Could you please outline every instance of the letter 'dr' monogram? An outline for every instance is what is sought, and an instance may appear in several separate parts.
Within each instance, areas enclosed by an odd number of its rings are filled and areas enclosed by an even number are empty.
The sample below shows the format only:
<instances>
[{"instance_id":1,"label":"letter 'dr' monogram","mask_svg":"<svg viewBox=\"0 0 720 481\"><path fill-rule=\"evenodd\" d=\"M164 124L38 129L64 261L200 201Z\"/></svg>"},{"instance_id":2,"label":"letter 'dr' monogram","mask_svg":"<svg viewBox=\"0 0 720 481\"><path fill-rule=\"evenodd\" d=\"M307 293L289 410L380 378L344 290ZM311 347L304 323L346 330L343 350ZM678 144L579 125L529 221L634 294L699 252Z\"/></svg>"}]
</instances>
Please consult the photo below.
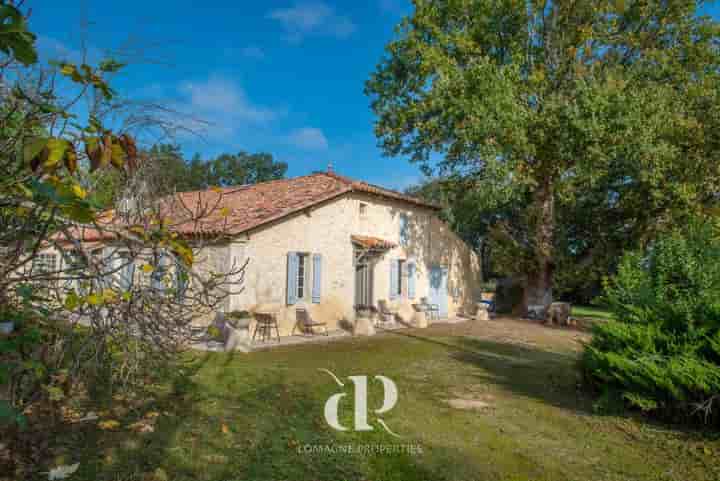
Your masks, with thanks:
<instances>
[{"instance_id":1,"label":"letter 'dr' monogram","mask_svg":"<svg viewBox=\"0 0 720 481\"><path fill-rule=\"evenodd\" d=\"M368 422L368 412L367 399L368 385L367 376L348 376L354 386L354 431L372 431L373 427ZM382 406L373 412L379 415L388 412L394 407L398 399L398 392L395 383L390 379L384 376L378 375L373 378L379 380L383 386L384 393ZM348 429L340 424L338 419L339 403L348 393L342 392L333 395L325 402L324 413L327 424L339 431L347 431ZM391 431L384 421L378 417L377 421L387 432L396 437L401 437ZM329 374L341 388L345 386L332 372L326 369L319 369Z\"/></svg>"}]
</instances>

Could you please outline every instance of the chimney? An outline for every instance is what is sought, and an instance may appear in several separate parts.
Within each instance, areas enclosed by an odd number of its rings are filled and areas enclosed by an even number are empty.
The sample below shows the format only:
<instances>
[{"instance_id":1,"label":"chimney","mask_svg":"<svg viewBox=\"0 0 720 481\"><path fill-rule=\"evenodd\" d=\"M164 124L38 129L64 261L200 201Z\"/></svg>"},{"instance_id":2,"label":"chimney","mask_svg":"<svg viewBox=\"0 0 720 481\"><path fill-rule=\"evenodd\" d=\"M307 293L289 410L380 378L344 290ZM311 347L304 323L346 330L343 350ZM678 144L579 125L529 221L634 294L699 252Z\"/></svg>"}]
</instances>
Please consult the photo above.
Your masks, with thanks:
<instances>
[{"instance_id":1,"label":"chimney","mask_svg":"<svg viewBox=\"0 0 720 481\"><path fill-rule=\"evenodd\" d=\"M329 161L328 164L327 169L327 173L333 173L333 166L332 161Z\"/></svg>"}]
</instances>

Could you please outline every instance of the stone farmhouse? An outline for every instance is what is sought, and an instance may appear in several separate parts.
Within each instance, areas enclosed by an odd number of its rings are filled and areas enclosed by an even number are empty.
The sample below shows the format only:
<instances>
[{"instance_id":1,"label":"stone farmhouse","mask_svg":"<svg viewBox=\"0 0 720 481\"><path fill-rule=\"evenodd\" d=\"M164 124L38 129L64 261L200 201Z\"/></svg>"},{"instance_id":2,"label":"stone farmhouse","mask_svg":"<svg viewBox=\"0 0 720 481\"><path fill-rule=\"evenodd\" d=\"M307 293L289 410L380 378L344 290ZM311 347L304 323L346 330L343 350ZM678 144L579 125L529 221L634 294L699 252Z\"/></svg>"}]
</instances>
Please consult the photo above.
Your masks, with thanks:
<instances>
[{"instance_id":1,"label":"stone farmhouse","mask_svg":"<svg viewBox=\"0 0 720 481\"><path fill-rule=\"evenodd\" d=\"M177 194L190 204L198 197L219 195L221 205L217 205L227 214L221 229L227 241L207 248L202 261L220 270L226 265L248 261L241 292L229 296L223 309L227 311L274 312L281 336L291 335L296 324L296 309L304 306L315 321L324 322L330 330L354 326L357 305L378 306L381 300L393 309L399 319L412 323L414 311L413 306L423 298L438 307L440 318L449 318L470 311L480 299L481 263L477 254L438 217L439 207L407 195L329 172L319 172L305 176L249 185ZM178 227L179 233L191 235L211 235L216 226L201 223ZM43 262L56 262L43 256ZM131 275L141 275L136 268Z\"/></svg>"}]
</instances>

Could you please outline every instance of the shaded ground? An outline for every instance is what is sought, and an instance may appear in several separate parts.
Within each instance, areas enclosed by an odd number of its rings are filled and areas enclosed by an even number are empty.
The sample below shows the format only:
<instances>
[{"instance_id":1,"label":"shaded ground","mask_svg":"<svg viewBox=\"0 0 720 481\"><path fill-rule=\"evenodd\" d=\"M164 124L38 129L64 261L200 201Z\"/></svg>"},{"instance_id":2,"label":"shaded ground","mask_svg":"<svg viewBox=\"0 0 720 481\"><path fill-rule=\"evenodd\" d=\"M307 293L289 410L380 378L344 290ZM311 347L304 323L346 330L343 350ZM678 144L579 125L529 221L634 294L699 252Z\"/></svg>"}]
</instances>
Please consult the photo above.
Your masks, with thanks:
<instances>
[{"instance_id":1,"label":"shaded ground","mask_svg":"<svg viewBox=\"0 0 720 481\"><path fill-rule=\"evenodd\" d=\"M436 326L423 330L394 331L371 338L350 338L324 345L298 346L248 354L201 353L167 375L147 399L123 402L128 408L100 413L102 421L117 420L121 426L104 432L93 423L81 423L57 441L65 450L57 462L82 464L73 480L167 479L172 480L454 480L720 480L720 439L715 434L699 434L649 423L632 417L601 416L593 411L593 402L580 391L575 362L588 333L503 318L484 322ZM369 389L370 422L378 429L370 432L337 432L326 425L322 410L327 399L341 390L328 374L318 369L329 369L345 382L350 375L384 375L395 381L400 395L396 407L381 417L402 439L391 437L375 422L372 410L382 405L383 393L380 383L372 380ZM359 446L368 445L419 445L423 454L403 453L366 455L340 452L307 454L307 446ZM340 423L352 427L352 390L346 381L347 397L340 402ZM140 434L138 423L152 426Z\"/></svg>"}]
</instances>

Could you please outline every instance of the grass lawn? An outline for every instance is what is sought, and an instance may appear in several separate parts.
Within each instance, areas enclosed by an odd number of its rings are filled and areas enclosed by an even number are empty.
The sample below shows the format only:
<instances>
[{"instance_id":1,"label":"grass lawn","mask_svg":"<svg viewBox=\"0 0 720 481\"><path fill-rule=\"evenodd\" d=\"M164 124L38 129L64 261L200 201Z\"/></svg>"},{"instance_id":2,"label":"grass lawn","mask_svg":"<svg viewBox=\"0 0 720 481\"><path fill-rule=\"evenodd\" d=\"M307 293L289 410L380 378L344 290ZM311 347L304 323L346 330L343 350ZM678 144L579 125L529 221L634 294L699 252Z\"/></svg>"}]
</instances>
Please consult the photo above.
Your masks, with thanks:
<instances>
[{"instance_id":1,"label":"grass lawn","mask_svg":"<svg viewBox=\"0 0 720 481\"><path fill-rule=\"evenodd\" d=\"M613 318L613 314L609 311L602 308L595 307L591 306L572 306L572 316L579 318L597 319L604 320L609 320Z\"/></svg>"},{"instance_id":2,"label":"grass lawn","mask_svg":"<svg viewBox=\"0 0 720 481\"><path fill-rule=\"evenodd\" d=\"M374 481L453 480L720 480L720 435L688 432L629 417L604 416L593 412L593 401L578 389L579 378L574 364L587 333L501 318L489 322L436 326L423 330L406 330L365 338L349 338L324 345L299 346L249 354L195 354L156 385L153 394L137 400L120 400L106 411L100 411L101 421L119 421L117 428L102 430L94 423L78 423L55 442L64 446L54 463L82 463L71 481L170 480L370 480ZM340 403L340 423L352 427L352 389L347 375L384 375L394 380L400 393L396 407L381 417L402 439L393 438L377 425L373 412L383 402L382 384L373 380L369 387L369 420L377 429L370 432L337 432L326 424L322 412L327 399L342 389L321 369L330 369L344 382L347 395ZM308 446L402 445L420 446L422 454L299 453Z\"/></svg>"}]
</instances>

